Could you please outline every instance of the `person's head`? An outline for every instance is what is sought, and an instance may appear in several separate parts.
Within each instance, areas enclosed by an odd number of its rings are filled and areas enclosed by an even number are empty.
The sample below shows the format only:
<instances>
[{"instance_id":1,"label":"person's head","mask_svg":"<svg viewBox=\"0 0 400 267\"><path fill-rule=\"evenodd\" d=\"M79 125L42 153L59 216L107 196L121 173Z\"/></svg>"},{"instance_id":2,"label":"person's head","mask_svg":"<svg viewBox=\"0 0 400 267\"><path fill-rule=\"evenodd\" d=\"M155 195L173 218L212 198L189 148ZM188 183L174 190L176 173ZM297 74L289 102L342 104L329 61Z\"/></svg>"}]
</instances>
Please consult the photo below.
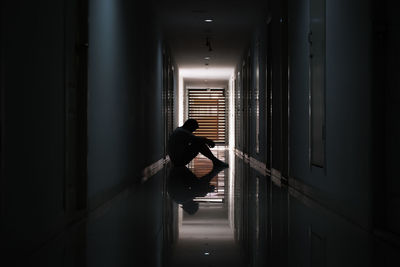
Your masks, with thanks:
<instances>
[{"instance_id":1,"label":"person's head","mask_svg":"<svg viewBox=\"0 0 400 267\"><path fill-rule=\"evenodd\" d=\"M188 119L183 125L182 127L190 131L190 132L194 132L195 130L199 128L198 122L194 119Z\"/></svg>"},{"instance_id":2,"label":"person's head","mask_svg":"<svg viewBox=\"0 0 400 267\"><path fill-rule=\"evenodd\" d=\"M189 214L189 215L193 215L194 214L198 211L199 207L199 203L192 200L185 202L182 206L183 210Z\"/></svg>"}]
</instances>

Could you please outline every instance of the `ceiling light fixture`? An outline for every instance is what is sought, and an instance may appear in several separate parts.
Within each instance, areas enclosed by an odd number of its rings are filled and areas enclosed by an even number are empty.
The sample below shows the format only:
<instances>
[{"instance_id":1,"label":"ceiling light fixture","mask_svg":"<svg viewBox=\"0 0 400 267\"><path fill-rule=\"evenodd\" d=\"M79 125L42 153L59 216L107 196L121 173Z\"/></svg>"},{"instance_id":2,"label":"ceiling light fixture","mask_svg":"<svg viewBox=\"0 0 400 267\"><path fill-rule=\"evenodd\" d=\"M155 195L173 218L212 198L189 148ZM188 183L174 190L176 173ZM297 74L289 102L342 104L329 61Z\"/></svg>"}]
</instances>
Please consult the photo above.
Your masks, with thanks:
<instances>
[{"instance_id":1,"label":"ceiling light fixture","mask_svg":"<svg viewBox=\"0 0 400 267\"><path fill-rule=\"evenodd\" d=\"M206 23L210 23L214 21L211 19L206 19L204 20Z\"/></svg>"},{"instance_id":2,"label":"ceiling light fixture","mask_svg":"<svg viewBox=\"0 0 400 267\"><path fill-rule=\"evenodd\" d=\"M203 58L206 60L210 60L210 57L206 56L208 57Z\"/></svg>"}]
</instances>

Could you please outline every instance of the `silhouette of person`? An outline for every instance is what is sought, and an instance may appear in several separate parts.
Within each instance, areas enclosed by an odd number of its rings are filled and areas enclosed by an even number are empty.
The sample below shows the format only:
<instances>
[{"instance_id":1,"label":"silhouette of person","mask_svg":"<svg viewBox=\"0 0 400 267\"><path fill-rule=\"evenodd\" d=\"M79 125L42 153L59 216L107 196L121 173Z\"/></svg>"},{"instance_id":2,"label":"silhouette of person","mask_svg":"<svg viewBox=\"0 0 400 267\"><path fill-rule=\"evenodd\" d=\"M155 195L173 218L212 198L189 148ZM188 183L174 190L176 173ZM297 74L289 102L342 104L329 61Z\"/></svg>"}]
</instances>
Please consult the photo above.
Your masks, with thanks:
<instances>
[{"instance_id":1,"label":"silhouette of person","mask_svg":"<svg viewBox=\"0 0 400 267\"><path fill-rule=\"evenodd\" d=\"M167 150L171 161L174 166L185 166L194 158L200 153L202 154L213 162L214 167L222 167L227 168L229 165L215 157L209 148L213 148L216 144L211 140L207 138L195 136L193 133L195 130L199 128L198 122L194 119L188 119L182 126L175 129L171 135L168 142Z\"/></svg>"},{"instance_id":2,"label":"silhouette of person","mask_svg":"<svg viewBox=\"0 0 400 267\"><path fill-rule=\"evenodd\" d=\"M167 187L168 193L172 200L179 204L181 204L184 211L191 215L195 214L199 208L199 203L193 200L195 199L193 198L206 196L208 192L213 192L215 188L210 182L224 167L218 167L214 168L207 174L200 178L199 178L189 169L185 166L173 166L170 170L168 177L167 183Z\"/></svg>"}]
</instances>

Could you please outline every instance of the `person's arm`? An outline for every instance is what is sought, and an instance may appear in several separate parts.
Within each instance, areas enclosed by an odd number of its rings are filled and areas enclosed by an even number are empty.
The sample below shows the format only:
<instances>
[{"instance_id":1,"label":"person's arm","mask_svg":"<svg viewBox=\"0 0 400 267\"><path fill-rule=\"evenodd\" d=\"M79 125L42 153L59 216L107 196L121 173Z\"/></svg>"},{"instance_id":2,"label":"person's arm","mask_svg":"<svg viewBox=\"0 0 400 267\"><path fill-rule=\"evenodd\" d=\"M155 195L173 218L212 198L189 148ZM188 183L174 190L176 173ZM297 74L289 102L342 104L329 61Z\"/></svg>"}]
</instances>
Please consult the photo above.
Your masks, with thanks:
<instances>
[{"instance_id":1,"label":"person's arm","mask_svg":"<svg viewBox=\"0 0 400 267\"><path fill-rule=\"evenodd\" d=\"M211 148L213 148L215 145L214 141L205 137L203 137L195 136L195 137L198 141L206 144Z\"/></svg>"}]
</instances>

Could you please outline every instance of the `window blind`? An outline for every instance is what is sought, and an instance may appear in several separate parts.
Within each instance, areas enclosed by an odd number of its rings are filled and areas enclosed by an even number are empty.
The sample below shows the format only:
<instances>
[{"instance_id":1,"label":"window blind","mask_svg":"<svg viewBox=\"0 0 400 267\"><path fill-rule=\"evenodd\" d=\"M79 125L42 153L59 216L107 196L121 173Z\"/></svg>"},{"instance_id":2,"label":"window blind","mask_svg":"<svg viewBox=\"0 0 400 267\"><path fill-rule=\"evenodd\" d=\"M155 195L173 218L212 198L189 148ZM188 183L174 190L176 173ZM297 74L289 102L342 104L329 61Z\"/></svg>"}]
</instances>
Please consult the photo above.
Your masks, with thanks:
<instances>
[{"instance_id":1,"label":"window blind","mask_svg":"<svg viewBox=\"0 0 400 267\"><path fill-rule=\"evenodd\" d=\"M189 117L197 120L199 124L199 129L194 132L194 135L206 137L212 140L216 143L225 143L226 116L225 89L188 89L188 115Z\"/></svg>"}]
</instances>

